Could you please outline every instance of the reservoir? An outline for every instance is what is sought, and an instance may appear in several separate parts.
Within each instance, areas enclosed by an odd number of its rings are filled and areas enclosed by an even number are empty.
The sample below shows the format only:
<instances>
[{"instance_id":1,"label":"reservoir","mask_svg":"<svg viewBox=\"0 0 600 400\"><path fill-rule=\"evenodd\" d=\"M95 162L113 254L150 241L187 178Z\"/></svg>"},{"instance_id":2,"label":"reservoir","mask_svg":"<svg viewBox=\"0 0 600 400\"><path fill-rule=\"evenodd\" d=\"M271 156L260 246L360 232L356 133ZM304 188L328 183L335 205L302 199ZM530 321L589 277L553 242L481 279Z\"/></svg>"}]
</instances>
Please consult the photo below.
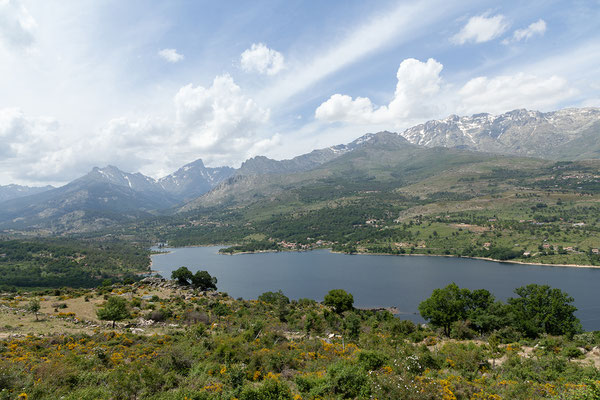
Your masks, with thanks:
<instances>
[{"instance_id":1,"label":"reservoir","mask_svg":"<svg viewBox=\"0 0 600 400\"><path fill-rule=\"evenodd\" d=\"M395 307L400 311L399 318L422 322L417 309L419 303L429 297L434 289L443 287L453 282L460 286L473 290L483 288L492 292L497 299L505 301L509 297L516 297L513 292L515 288L532 283L545 284L564 290L575 299L576 313L585 330L600 330L600 269L541 266L514 264L462 258L423 256L394 256L334 254L328 250L228 255L218 255L218 246L204 247L170 248L169 253L152 256L152 269L169 279L172 271L184 265L192 271L205 270L218 279L218 290L226 292L234 298L255 299L264 292L282 290L290 299L309 298L320 301L330 289L343 289L353 294L356 307Z\"/></svg>"}]
</instances>

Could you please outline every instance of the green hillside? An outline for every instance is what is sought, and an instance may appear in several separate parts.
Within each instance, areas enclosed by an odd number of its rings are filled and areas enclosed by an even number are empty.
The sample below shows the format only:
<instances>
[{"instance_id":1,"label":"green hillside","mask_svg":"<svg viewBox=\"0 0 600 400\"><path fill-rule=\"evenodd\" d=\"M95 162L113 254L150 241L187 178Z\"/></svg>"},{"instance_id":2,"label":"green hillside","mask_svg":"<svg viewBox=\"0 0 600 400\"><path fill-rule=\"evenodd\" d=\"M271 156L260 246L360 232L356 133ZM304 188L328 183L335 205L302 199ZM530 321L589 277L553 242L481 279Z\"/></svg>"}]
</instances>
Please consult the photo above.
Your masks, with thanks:
<instances>
[{"instance_id":1,"label":"green hillside","mask_svg":"<svg viewBox=\"0 0 600 400\"><path fill-rule=\"evenodd\" d=\"M300 173L232 178L208 194L187 205L174 217L134 225L137 234L150 235L173 246L222 243L236 245L227 251L278 250L329 247L339 251L402 254L435 254L480 257L529 262L590 265L600 262L594 249L600 247L598 212L600 208L600 161L561 162L472 152L458 149L426 148L412 145L395 134L379 134L369 144L310 171Z\"/></svg>"}]
</instances>

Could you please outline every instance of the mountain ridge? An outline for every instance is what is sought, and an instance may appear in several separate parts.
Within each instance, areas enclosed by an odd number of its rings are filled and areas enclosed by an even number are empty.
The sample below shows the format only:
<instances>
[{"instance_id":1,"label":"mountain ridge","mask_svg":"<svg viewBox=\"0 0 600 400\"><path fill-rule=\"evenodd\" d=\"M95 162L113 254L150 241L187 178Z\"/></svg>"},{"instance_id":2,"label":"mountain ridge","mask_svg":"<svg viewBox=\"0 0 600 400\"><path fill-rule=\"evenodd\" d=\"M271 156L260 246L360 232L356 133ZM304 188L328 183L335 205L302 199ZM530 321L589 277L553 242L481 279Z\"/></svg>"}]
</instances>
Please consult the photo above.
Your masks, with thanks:
<instances>
[{"instance_id":1,"label":"mountain ridge","mask_svg":"<svg viewBox=\"0 0 600 400\"><path fill-rule=\"evenodd\" d=\"M156 179L138 173L127 173L112 165L101 168L95 167L85 175L59 188L53 188L4 201L0 210L0 228L14 227L58 230L86 230L86 224L94 228L153 215L187 211L200 207L225 204L229 202L260 201L274 196L285 195L297 184L309 183L323 186L321 190L338 190L323 184L333 176L356 185L380 175L398 184L403 180L414 180L423 171L434 171L427 164L452 165L451 160L442 161L444 157L480 157L482 153L561 160L565 159L600 158L600 108L571 108L545 113L523 109L515 110L499 115L482 113L463 117L452 115L444 119L428 121L399 133L386 131L366 134L349 143L319 149L287 160L274 160L260 155L247 160L237 169L229 167L206 167L201 159L188 163L169 175ZM468 151L466 153L435 150L436 147ZM393 157L400 157L411 166L408 170Z\"/></svg>"},{"instance_id":2,"label":"mountain ridge","mask_svg":"<svg viewBox=\"0 0 600 400\"><path fill-rule=\"evenodd\" d=\"M405 130L399 134L412 143L428 147L442 146L466 148L470 150L553 159L573 159L600 158L600 108L589 107L585 108L568 108L544 113L525 109L519 109L496 115L483 113L466 116L451 115L443 119L428 121ZM580 152L574 151L575 146Z\"/></svg>"},{"instance_id":3,"label":"mountain ridge","mask_svg":"<svg viewBox=\"0 0 600 400\"><path fill-rule=\"evenodd\" d=\"M21 185L13 184L7 185L0 185L0 203L6 201L39 193L49 190L54 189L54 187L50 185L38 187L25 186Z\"/></svg>"}]
</instances>

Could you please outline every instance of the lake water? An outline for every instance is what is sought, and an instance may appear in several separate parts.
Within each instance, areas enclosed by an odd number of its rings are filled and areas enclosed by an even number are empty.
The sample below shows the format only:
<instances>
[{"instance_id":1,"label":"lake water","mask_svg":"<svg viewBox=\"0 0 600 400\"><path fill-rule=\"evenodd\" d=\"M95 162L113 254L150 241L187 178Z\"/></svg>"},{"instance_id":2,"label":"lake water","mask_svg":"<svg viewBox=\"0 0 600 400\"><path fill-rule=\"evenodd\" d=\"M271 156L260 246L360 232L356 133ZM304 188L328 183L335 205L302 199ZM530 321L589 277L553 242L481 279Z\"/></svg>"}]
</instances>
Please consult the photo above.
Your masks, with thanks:
<instances>
[{"instance_id":1,"label":"lake water","mask_svg":"<svg viewBox=\"0 0 600 400\"><path fill-rule=\"evenodd\" d=\"M578 315L585 330L600 330L600 269L535 266L446 257L354 255L335 254L325 250L302 252L290 252L229 255L218 255L218 247L169 248L170 253L152 256L152 269L170 279L171 272L181 266L187 266L191 271L206 270L218 279L218 289L227 293L234 298L255 299L264 292L282 290L290 299L311 298L321 302L328 290L340 288L353 294L356 307L398 307L401 318L422 321L417 310L418 304L429 296L433 290L454 282L461 287L472 289L484 288L489 290L501 301L513 296L513 289L530 283L545 284L562 289L574 297Z\"/></svg>"}]
</instances>

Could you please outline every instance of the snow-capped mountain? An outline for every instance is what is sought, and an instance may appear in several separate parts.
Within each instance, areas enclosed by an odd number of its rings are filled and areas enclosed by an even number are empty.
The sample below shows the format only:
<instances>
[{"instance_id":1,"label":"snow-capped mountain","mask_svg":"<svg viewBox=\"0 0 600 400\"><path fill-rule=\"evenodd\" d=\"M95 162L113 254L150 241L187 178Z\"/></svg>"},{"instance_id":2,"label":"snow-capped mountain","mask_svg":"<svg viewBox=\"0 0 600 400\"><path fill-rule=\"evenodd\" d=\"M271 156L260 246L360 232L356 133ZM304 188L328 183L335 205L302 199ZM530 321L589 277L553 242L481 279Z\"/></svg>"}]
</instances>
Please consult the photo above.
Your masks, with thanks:
<instances>
[{"instance_id":1,"label":"snow-capped mountain","mask_svg":"<svg viewBox=\"0 0 600 400\"><path fill-rule=\"evenodd\" d=\"M441 120L433 120L408 129L400 134L411 143L431 147L439 146L446 147L457 147L480 151L559 159L600 158L600 108L587 108L575 109L571 108L546 113L521 109L494 116L486 113L460 117L455 114Z\"/></svg>"},{"instance_id":2,"label":"snow-capped mountain","mask_svg":"<svg viewBox=\"0 0 600 400\"><path fill-rule=\"evenodd\" d=\"M95 180L129 188L135 191L141 192L148 191L152 192L161 191L162 189L153 178L144 175L140 173L127 173L114 166L109 165L108 167L102 168L95 167L85 176L79 179Z\"/></svg>"},{"instance_id":3,"label":"snow-capped mountain","mask_svg":"<svg viewBox=\"0 0 600 400\"><path fill-rule=\"evenodd\" d=\"M201 159L199 159L182 167L173 173L158 180L158 185L163 189L172 195L183 200L197 197L207 192L219 183L232 175L236 171L230 167L218 167L216 168L206 167Z\"/></svg>"}]
</instances>

